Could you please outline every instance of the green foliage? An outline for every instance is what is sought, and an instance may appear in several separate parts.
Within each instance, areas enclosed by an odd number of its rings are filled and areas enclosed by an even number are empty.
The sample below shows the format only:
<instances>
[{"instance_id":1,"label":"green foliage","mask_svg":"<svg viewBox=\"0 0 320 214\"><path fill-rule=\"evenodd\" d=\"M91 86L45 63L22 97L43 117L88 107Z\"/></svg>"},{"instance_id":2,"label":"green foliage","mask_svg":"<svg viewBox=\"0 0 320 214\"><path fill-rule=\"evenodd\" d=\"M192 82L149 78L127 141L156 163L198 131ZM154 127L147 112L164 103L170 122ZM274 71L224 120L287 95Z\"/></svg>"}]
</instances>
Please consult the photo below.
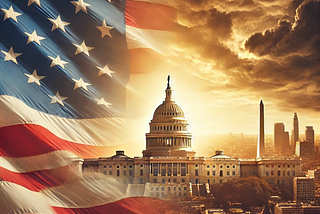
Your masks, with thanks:
<instances>
[{"instance_id":1,"label":"green foliage","mask_svg":"<svg viewBox=\"0 0 320 214\"><path fill-rule=\"evenodd\" d=\"M237 202L242 203L242 207L244 210L248 210L250 206L260 206L264 205L268 198L272 195L280 195L279 189L262 179L255 176L243 178L237 178L222 184L213 185L211 188L211 192L214 196L216 205L222 204L226 210L228 207L229 202Z\"/></svg>"}]
</instances>

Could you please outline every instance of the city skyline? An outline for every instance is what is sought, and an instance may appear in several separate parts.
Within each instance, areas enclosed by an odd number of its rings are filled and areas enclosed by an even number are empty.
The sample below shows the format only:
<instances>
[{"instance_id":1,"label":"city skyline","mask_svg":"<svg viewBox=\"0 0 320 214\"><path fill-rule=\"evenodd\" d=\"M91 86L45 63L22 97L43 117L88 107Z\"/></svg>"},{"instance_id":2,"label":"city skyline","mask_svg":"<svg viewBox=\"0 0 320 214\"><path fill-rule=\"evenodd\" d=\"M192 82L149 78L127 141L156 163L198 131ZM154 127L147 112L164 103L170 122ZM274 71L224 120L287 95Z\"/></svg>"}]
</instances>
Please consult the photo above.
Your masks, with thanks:
<instances>
[{"instance_id":1,"label":"city skyline","mask_svg":"<svg viewBox=\"0 0 320 214\"><path fill-rule=\"evenodd\" d=\"M216 134L240 133L249 134L258 134L259 112L259 101L263 100L265 108L265 134L273 134L274 128L274 123L284 123L291 137L293 114L297 112L299 119L300 134L303 134L306 126L313 126L316 134L320 132L320 120L317 87L317 52L313 47L310 40L303 36L307 34L313 37L317 31L311 31L317 23L312 24L312 18L320 12L317 1L304 2L300 1L274 1L270 2L258 1L243 2L234 1L229 3L222 1L185 1L181 3L186 7L179 7L177 21L179 25L178 33L179 41L175 41L170 47L172 52L168 52L169 57L152 67L148 73L134 73L130 77L127 89L127 122L126 135L129 143L143 147L145 140L145 135L149 130L148 124L153 116L153 109L161 103L165 95L162 90L165 86L164 81L167 75L171 75L172 79L173 97L183 110L190 125L190 130L193 134L193 145L197 144L198 138ZM279 46L273 46L272 41L277 41ZM293 43L298 46L294 48L287 45ZM146 60L146 67L151 67ZM306 45L301 47L300 42Z\"/></svg>"}]
</instances>

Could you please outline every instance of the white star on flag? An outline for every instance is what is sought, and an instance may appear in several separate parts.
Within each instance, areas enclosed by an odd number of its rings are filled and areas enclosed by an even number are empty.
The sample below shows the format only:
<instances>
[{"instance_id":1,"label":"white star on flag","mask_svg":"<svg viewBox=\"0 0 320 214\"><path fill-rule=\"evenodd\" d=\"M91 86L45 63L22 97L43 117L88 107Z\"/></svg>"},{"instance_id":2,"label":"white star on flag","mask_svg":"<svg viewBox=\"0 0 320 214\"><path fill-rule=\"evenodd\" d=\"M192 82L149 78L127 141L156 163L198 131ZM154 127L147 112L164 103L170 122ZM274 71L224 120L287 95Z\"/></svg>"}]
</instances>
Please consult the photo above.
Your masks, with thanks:
<instances>
[{"instance_id":1,"label":"white star on flag","mask_svg":"<svg viewBox=\"0 0 320 214\"><path fill-rule=\"evenodd\" d=\"M45 78L45 76L38 76L37 71L36 73L36 68L32 74L28 74L24 73L28 78L28 83L35 83L40 86L41 85L40 82L41 79Z\"/></svg>"},{"instance_id":2,"label":"white star on flag","mask_svg":"<svg viewBox=\"0 0 320 214\"><path fill-rule=\"evenodd\" d=\"M11 46L8 52L1 50L1 51L5 56L4 61L6 61L10 60L14 62L16 64L18 64L16 58L17 57L21 55L23 53L14 53L13 49Z\"/></svg>"},{"instance_id":3,"label":"white star on flag","mask_svg":"<svg viewBox=\"0 0 320 214\"><path fill-rule=\"evenodd\" d=\"M28 3L27 7L28 6L29 6L34 3L38 5L40 7L41 7L40 2L40 0L29 0Z\"/></svg>"},{"instance_id":4,"label":"white star on flag","mask_svg":"<svg viewBox=\"0 0 320 214\"><path fill-rule=\"evenodd\" d=\"M19 16L23 14L14 11L12 6L12 4L8 10L1 8L1 10L5 13L4 20L8 19L9 18L10 18L16 22L17 24L18 20L17 22L17 16Z\"/></svg>"},{"instance_id":5,"label":"white star on flag","mask_svg":"<svg viewBox=\"0 0 320 214\"><path fill-rule=\"evenodd\" d=\"M112 35L110 34L110 30L114 28L114 27L107 26L105 20L103 20L102 25L103 26L97 26L97 27L101 32L101 38L102 38L106 35L107 35L112 38Z\"/></svg>"},{"instance_id":6,"label":"white star on flag","mask_svg":"<svg viewBox=\"0 0 320 214\"><path fill-rule=\"evenodd\" d=\"M47 57L50 58L52 61L50 68L56 65L58 65L63 68L64 68L64 64L67 64L68 62L61 60L59 55L55 58L54 58L50 56Z\"/></svg>"},{"instance_id":7,"label":"white star on flag","mask_svg":"<svg viewBox=\"0 0 320 214\"><path fill-rule=\"evenodd\" d=\"M65 28L64 27L70 24L70 23L62 21L60 17L60 15L58 15L57 19L53 20L55 19L52 19L48 18L53 25L51 31L52 31L58 28L62 30L64 32L65 32Z\"/></svg>"},{"instance_id":8,"label":"white star on flag","mask_svg":"<svg viewBox=\"0 0 320 214\"><path fill-rule=\"evenodd\" d=\"M90 47L86 46L85 41L83 41L81 45L78 45L74 43L71 43L78 48L77 49L75 53L76 56L78 53L82 53L82 52L86 54L88 56L90 56L89 53L90 50L94 49L94 47Z\"/></svg>"},{"instance_id":9,"label":"white star on flag","mask_svg":"<svg viewBox=\"0 0 320 214\"><path fill-rule=\"evenodd\" d=\"M98 76L100 76L104 74L108 74L111 78L112 77L112 73L117 73L109 69L108 65L105 65L104 68L102 68L98 66L95 66L99 69L99 73Z\"/></svg>"},{"instance_id":10,"label":"white star on flag","mask_svg":"<svg viewBox=\"0 0 320 214\"><path fill-rule=\"evenodd\" d=\"M86 14L87 12L87 8L85 7L90 6L91 6L90 4L86 3L82 0L77 0L79 1L71 1L72 4L76 6L76 9L75 14L76 14L81 10L85 12Z\"/></svg>"},{"instance_id":11,"label":"white star on flag","mask_svg":"<svg viewBox=\"0 0 320 214\"><path fill-rule=\"evenodd\" d=\"M36 30L34 30L32 34L30 34L26 32L25 33L28 37L27 45L28 43L29 45L29 43L34 41L35 42L40 45L41 45L40 40L42 40L46 38L44 37L38 36L36 32Z\"/></svg>"},{"instance_id":12,"label":"white star on flag","mask_svg":"<svg viewBox=\"0 0 320 214\"><path fill-rule=\"evenodd\" d=\"M51 98L51 102L50 102L51 104L58 103L63 106L65 105L63 104L65 103L61 102L69 97L66 97L60 96L58 90L56 94L54 95L56 96L47 95Z\"/></svg>"},{"instance_id":13,"label":"white star on flag","mask_svg":"<svg viewBox=\"0 0 320 214\"><path fill-rule=\"evenodd\" d=\"M103 105L110 109L110 107L112 104L105 101L104 98L99 99L101 100L97 99L94 99L97 101L97 105Z\"/></svg>"},{"instance_id":14,"label":"white star on flag","mask_svg":"<svg viewBox=\"0 0 320 214\"><path fill-rule=\"evenodd\" d=\"M74 90L81 87L87 91L88 91L87 86L91 85L91 84L84 82L82 78L81 78L78 80L77 80L73 78L71 78L75 83Z\"/></svg>"}]
</instances>

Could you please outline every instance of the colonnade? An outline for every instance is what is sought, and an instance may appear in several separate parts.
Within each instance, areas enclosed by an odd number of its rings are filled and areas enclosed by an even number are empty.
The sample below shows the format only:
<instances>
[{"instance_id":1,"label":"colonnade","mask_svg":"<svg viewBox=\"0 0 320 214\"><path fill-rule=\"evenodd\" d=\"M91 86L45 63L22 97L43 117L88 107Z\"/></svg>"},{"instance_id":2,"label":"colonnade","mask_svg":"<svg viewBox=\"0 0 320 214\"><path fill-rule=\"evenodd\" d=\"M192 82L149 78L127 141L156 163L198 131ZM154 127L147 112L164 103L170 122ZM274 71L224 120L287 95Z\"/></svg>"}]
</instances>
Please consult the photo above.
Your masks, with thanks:
<instances>
[{"instance_id":1,"label":"colonnade","mask_svg":"<svg viewBox=\"0 0 320 214\"><path fill-rule=\"evenodd\" d=\"M185 147L191 147L191 138L189 137L149 137L146 139L147 147L172 147L176 146Z\"/></svg>"}]
</instances>

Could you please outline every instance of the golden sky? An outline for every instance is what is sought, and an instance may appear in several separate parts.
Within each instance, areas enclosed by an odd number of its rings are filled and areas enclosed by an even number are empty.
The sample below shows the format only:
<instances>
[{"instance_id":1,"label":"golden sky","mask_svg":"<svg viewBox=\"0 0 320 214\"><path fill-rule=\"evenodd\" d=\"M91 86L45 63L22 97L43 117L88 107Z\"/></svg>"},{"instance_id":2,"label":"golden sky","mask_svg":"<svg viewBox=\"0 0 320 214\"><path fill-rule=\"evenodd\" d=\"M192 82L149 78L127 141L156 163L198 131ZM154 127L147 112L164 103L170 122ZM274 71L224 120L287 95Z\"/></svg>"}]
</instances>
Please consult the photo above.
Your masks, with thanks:
<instances>
[{"instance_id":1,"label":"golden sky","mask_svg":"<svg viewBox=\"0 0 320 214\"><path fill-rule=\"evenodd\" d=\"M267 134L273 134L273 124L279 122L284 122L286 131L291 132L294 112L298 113L300 133L304 133L305 126L310 125L314 127L316 134L320 129L320 98L319 94L320 72L320 1L286 0L185 0L177 1L175 6L178 10L177 21L177 40L170 44L167 58L156 66L148 73L131 75L127 89L127 109L128 127L125 134L129 143L137 143L139 154L145 146L145 133L149 131L149 123L157 106L164 100L167 74L171 76L174 101L183 109L193 135L193 144L197 144L197 137L215 134L237 133L252 134L257 134L258 128L259 105L261 98L265 106L265 125Z\"/></svg>"}]
</instances>

